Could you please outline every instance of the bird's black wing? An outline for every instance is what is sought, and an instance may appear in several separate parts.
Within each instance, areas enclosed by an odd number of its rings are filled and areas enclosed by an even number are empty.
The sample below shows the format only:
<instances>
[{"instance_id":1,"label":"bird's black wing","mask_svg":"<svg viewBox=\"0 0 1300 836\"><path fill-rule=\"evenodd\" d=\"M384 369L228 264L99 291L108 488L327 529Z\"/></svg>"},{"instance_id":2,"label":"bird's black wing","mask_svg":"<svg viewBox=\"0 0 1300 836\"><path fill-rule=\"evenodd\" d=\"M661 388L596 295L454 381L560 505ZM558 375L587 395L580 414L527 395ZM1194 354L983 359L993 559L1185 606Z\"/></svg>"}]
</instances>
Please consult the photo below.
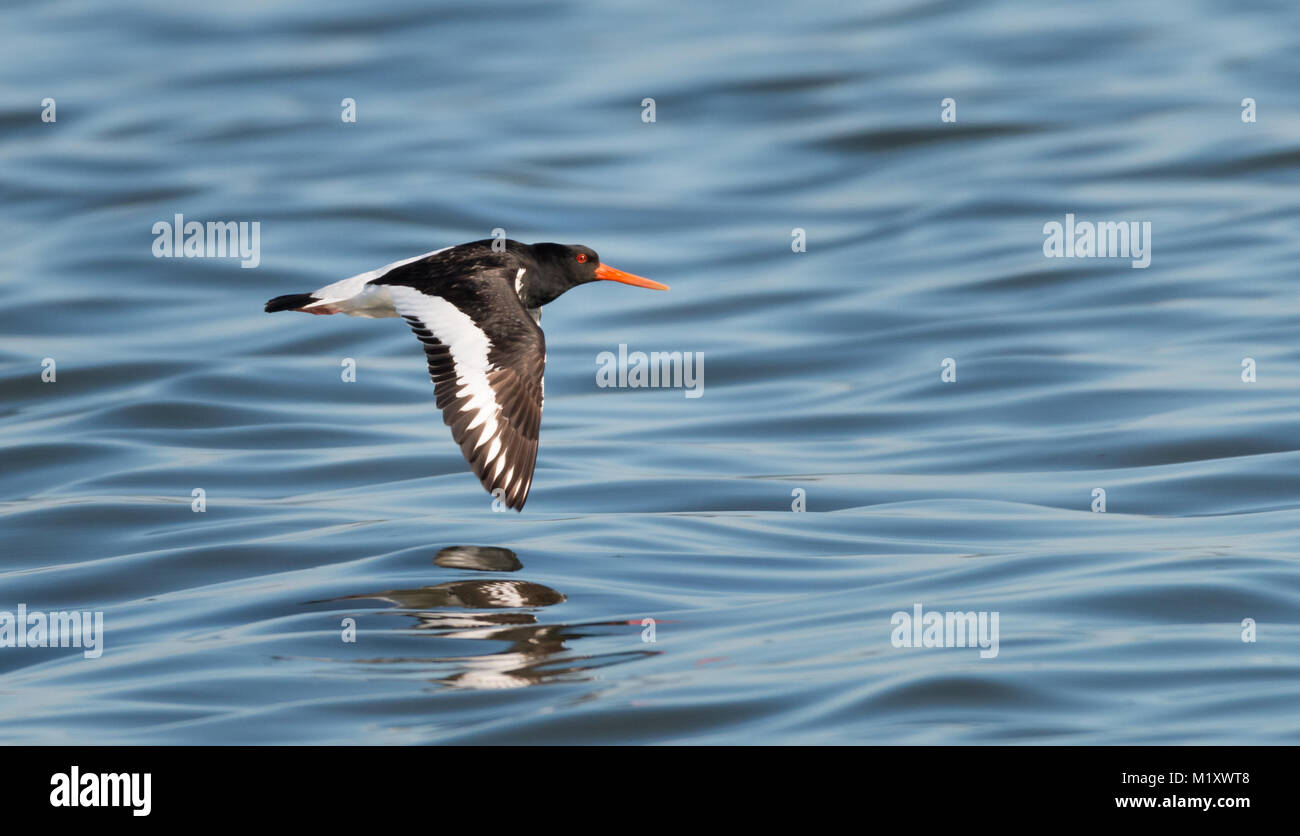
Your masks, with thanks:
<instances>
[{"instance_id":1,"label":"bird's black wing","mask_svg":"<svg viewBox=\"0 0 1300 836\"><path fill-rule=\"evenodd\" d=\"M476 270L432 275L418 269L398 269L371 282L386 286L397 313L404 318L424 345L437 402L457 444L485 488L515 510L521 510L527 498L535 466L544 393L545 340L542 331L521 303L514 289L518 271L510 264L488 267L479 263Z\"/></svg>"}]
</instances>

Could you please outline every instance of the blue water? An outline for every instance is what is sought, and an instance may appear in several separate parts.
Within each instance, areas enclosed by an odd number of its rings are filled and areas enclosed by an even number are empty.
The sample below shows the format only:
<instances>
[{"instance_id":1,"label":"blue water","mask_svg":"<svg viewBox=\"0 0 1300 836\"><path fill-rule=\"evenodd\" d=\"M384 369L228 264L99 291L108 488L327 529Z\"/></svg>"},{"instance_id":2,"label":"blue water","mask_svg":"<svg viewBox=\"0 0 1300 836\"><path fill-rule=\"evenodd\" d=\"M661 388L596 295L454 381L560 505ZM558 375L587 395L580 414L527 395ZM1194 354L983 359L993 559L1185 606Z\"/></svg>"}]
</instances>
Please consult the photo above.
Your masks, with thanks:
<instances>
[{"instance_id":1,"label":"blue water","mask_svg":"<svg viewBox=\"0 0 1300 836\"><path fill-rule=\"evenodd\" d=\"M0 609L102 611L105 652L93 660L74 648L0 648L0 741L45 743L1300 743L1300 435L1298 431L1300 196L1300 15L1292 2L634 4L630 3L42 2L6 4L0 131ZM262 313L263 302L456 242L489 237L497 227L514 239L588 244L615 266L671 284L668 294L605 283L577 288L546 308L547 398L536 477L525 513L495 513L437 415L420 348L400 322ZM1151 223L1151 261L1045 257L1043 227L1066 217ZM180 212L187 220L260 222L260 260L153 257L153 225ZM704 354L704 391L599 388L596 357L619 348ZM1000 614L1000 649L894 647L891 615L924 609ZM941 100L952 97L958 121L941 121ZM356 123L341 120L343 98L356 100ZM56 122L41 121L43 98L56 100Z\"/></svg>"}]
</instances>

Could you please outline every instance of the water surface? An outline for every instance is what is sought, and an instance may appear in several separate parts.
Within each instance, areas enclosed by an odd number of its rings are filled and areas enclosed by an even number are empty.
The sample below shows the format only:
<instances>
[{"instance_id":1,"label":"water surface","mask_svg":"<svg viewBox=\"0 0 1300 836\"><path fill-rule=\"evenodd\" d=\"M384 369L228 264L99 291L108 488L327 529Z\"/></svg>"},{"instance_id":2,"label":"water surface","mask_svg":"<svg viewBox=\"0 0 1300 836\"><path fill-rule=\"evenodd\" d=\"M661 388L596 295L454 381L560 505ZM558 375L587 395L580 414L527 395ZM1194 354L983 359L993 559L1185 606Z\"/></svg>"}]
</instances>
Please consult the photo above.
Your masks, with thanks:
<instances>
[{"instance_id":1,"label":"water surface","mask_svg":"<svg viewBox=\"0 0 1300 836\"><path fill-rule=\"evenodd\" d=\"M94 660L73 649L0 648L0 741L45 743L1275 743L1300 741L1300 447L1297 443L1300 128L1296 7L1282 2L770 4L491 3L99 3L52 0L7 6L0 97L0 394L0 609L102 610L106 651ZM498 227L517 240L587 243L615 266L671 284L669 294L611 285L580 287L546 308L547 401L537 473L525 513L495 513L436 413L420 347L398 322L263 314L261 303L452 243L487 237ZM1066 217L1152 223L1152 265L1134 270L1125 259L1045 259L1043 225ZM153 258L151 227L174 217L261 222L261 261ZM704 353L704 394L596 386L597 355L628 349ZM893 647L890 617L919 603L928 609L1000 613L1000 650ZM57 100L57 122L40 121L42 98ZM940 121L940 101L952 97L958 121ZM342 99L356 100L357 122L340 120ZM1257 101L1257 122L1241 121L1245 97ZM1243 619L1256 620L1258 641L1242 642Z\"/></svg>"}]
</instances>

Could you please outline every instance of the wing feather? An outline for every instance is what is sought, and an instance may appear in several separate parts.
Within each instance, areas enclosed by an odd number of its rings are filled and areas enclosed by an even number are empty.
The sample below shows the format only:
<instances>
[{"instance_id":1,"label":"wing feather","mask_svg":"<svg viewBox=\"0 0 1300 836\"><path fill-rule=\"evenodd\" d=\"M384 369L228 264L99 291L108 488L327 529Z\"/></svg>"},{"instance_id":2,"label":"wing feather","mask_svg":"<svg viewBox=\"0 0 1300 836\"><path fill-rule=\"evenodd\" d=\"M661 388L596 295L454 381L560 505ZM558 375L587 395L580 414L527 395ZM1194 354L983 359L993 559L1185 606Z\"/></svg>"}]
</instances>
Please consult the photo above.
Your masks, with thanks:
<instances>
[{"instance_id":1,"label":"wing feather","mask_svg":"<svg viewBox=\"0 0 1300 836\"><path fill-rule=\"evenodd\" d=\"M411 284L391 284L389 275L376 281L386 286L398 314L406 320L425 349L437 405L468 463L487 491L501 497L508 507L521 511L527 499L536 462L543 394L545 347L543 333L513 291L502 293L499 281L506 276L480 272L472 276L438 282L436 287L422 287Z\"/></svg>"}]
</instances>

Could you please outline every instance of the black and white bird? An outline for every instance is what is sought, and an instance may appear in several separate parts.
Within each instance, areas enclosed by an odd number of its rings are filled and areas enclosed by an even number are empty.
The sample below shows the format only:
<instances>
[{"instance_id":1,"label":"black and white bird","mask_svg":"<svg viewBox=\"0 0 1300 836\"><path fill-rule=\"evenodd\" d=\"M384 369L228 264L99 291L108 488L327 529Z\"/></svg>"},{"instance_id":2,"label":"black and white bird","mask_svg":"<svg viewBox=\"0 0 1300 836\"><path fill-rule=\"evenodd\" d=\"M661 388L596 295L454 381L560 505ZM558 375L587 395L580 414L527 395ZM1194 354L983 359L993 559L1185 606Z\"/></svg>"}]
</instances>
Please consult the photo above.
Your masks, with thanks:
<instances>
[{"instance_id":1,"label":"black and white bird","mask_svg":"<svg viewBox=\"0 0 1300 836\"><path fill-rule=\"evenodd\" d=\"M470 466L486 490L514 510L522 510L531 486L537 451L544 392L545 339L540 326L540 308L577 285L603 279L664 291L668 286L603 265L594 249L545 242L531 245L510 240L486 239L445 248L401 261L326 286L311 293L279 296L266 303L266 312L293 310L316 314L345 314L364 318L403 317L424 346L437 405Z\"/></svg>"}]
</instances>

